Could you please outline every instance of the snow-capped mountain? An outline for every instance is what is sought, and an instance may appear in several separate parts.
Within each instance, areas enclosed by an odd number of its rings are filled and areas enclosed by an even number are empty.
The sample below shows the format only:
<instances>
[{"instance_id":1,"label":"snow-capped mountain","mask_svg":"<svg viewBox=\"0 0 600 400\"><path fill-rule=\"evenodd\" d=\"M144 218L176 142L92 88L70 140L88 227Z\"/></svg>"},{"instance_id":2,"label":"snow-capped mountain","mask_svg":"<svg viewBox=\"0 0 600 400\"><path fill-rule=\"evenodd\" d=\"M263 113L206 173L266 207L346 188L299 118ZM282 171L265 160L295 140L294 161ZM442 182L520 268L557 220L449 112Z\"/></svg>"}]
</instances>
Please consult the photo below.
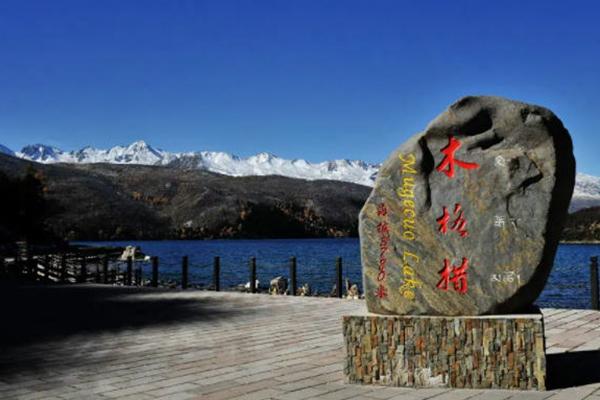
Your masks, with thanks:
<instances>
[{"instance_id":1,"label":"snow-capped mountain","mask_svg":"<svg viewBox=\"0 0 600 400\"><path fill-rule=\"evenodd\" d=\"M47 146L39 144L26 146L21 151L16 153L17 157L42 163L104 163L127 164L156 165L169 165L190 168L196 168L232 176L269 175L279 175L310 180L323 179L346 181L364 185L372 186L379 166L355 160L337 160L318 163L311 163L301 159L289 160L281 158L269 153L262 153L246 158L242 158L228 153L203 151L199 152L172 153L155 148L143 141L137 141L127 146L118 146L105 150L88 147L75 151L65 152L55 147Z\"/></svg>"},{"instance_id":2,"label":"snow-capped mountain","mask_svg":"<svg viewBox=\"0 0 600 400\"><path fill-rule=\"evenodd\" d=\"M576 178L576 182L572 199L569 210L571 212L584 208L595 206L600 206L600 177L598 177L582 173L577 173Z\"/></svg>"},{"instance_id":3,"label":"snow-capped mountain","mask_svg":"<svg viewBox=\"0 0 600 400\"><path fill-rule=\"evenodd\" d=\"M232 176L271 175L279 175L310 180L325 179L345 181L369 186L373 185L379 166L361 161L339 160L311 163L301 159L289 160L281 158L269 153L262 153L246 158L242 158L228 153L202 151L196 152L173 153L154 148L143 141L137 141L127 146L116 146L106 150L88 147L75 151L65 152L55 147L40 144L25 146L20 152L14 153L9 149L0 145L0 152L42 163L105 163L155 165L168 165L185 168L196 168ZM572 201L569 212L593 206L600 206L600 178L578 172Z\"/></svg>"},{"instance_id":4,"label":"snow-capped mountain","mask_svg":"<svg viewBox=\"0 0 600 400\"><path fill-rule=\"evenodd\" d=\"M0 144L0 153L9 155L14 156L15 154L12 150L7 147L4 146Z\"/></svg>"}]
</instances>

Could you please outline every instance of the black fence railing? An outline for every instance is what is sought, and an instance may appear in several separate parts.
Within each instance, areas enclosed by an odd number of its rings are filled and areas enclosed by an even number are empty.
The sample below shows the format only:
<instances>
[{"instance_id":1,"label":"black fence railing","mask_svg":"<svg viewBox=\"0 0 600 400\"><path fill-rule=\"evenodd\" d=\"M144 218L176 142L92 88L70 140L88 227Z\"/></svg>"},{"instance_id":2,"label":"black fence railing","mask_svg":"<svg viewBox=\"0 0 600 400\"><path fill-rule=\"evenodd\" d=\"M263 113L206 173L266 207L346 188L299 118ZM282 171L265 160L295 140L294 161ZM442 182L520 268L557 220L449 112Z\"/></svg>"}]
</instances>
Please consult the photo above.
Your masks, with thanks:
<instances>
[{"instance_id":1,"label":"black fence railing","mask_svg":"<svg viewBox=\"0 0 600 400\"><path fill-rule=\"evenodd\" d=\"M23 281L38 281L52 283L97 283L128 286L175 287L187 289L193 286L218 291L222 290L224 278L229 282L241 280L239 268L230 268L223 270L220 256L214 257L212 264L193 265L194 272L201 270L205 278L204 285L190 279L191 264L188 256L183 256L177 279L161 281L159 256L149 258L149 269L144 277L143 265L130 257L122 261L119 253L96 254L71 252L37 255L0 257L0 279ZM279 294L302 295L313 294L308 283L298 286L298 265L296 257L290 257L287 266L278 265L276 276L270 276L278 282L274 288L269 280L268 290ZM262 277L274 272L272 268L265 267L261 270L255 256L248 259L248 269L247 282L231 287L254 293L265 291L265 284L259 285L259 271ZM329 295L342 298L344 294L344 271L342 257L337 257L331 265L331 270L335 275ZM346 279L346 293L358 296L360 290L357 284L351 291L350 279ZM170 264L168 268L170 272L167 276L172 278L175 265Z\"/></svg>"},{"instance_id":2,"label":"black fence railing","mask_svg":"<svg viewBox=\"0 0 600 400\"><path fill-rule=\"evenodd\" d=\"M242 261L223 265L221 257L215 256L212 262L205 260L203 264L191 263L187 256L181 257L180 266L172 261L163 267L167 271L161 271L160 257L151 257L149 262L141 263L130 257L125 260L120 259L121 252L107 252L79 251L61 253L0 255L0 280L37 281L51 283L100 283L112 285L166 287L186 289L191 287L219 291L224 288L233 289L254 293L267 291L280 294L297 295L317 294L310 286L311 280L317 279L322 288L324 280L330 282L331 291L326 290L323 294L340 298L345 295L359 297L361 289L359 284L352 285L345 273L342 257L338 257L328 265L318 265L319 275L304 270L303 281L299 281L297 257L293 257L276 263L266 263L261 266L260 262L254 257L247 259L247 275L243 273ZM598 256L592 256L589 261L589 304L591 309L600 310L600 301ZM262 277L269 277L267 286L258 283Z\"/></svg>"}]
</instances>

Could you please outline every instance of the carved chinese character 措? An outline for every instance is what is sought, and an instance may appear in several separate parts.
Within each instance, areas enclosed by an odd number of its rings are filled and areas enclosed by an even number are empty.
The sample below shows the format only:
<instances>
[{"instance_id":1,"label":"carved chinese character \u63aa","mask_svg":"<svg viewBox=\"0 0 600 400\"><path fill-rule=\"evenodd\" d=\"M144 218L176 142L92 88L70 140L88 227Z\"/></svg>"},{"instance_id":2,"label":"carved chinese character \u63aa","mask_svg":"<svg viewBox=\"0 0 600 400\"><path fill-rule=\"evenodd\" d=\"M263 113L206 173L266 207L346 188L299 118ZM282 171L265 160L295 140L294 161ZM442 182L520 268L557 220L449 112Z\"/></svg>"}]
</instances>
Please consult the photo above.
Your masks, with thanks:
<instances>
[{"instance_id":1,"label":"carved chinese character \u63aa","mask_svg":"<svg viewBox=\"0 0 600 400\"><path fill-rule=\"evenodd\" d=\"M459 267L452 265L452 269L448 259L444 259L444 268L440 272L441 277L436 287L447 292L449 283L453 283L454 290L462 294L466 294L468 287L467 275L468 263L468 259L463 257L461 265Z\"/></svg>"}]
</instances>

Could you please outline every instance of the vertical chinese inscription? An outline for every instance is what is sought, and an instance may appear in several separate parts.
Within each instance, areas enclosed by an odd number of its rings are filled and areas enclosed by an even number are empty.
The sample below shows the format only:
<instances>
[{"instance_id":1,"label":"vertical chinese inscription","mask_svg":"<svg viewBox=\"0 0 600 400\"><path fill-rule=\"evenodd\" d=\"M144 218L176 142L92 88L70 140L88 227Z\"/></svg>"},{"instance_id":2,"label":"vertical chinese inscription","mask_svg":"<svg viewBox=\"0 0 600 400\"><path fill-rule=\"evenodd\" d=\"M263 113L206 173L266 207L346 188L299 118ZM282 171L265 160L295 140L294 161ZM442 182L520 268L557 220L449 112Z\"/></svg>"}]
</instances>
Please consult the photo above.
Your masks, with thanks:
<instances>
[{"instance_id":1,"label":"vertical chinese inscription","mask_svg":"<svg viewBox=\"0 0 600 400\"><path fill-rule=\"evenodd\" d=\"M377 280L378 284L376 291L376 296L381 299L387 297L387 290L385 284L387 274L386 269L387 258L386 255L389 249L390 234L389 231L389 225L387 220L388 212L387 208L384 202L381 202L377 207L377 215L379 218L379 222L377 226L377 229L379 237L379 256Z\"/></svg>"},{"instance_id":2,"label":"vertical chinese inscription","mask_svg":"<svg viewBox=\"0 0 600 400\"><path fill-rule=\"evenodd\" d=\"M463 257L460 266L451 265L450 261L446 257L443 261L443 268L439 271L440 279L435 287L446 292L451 282L455 291L461 294L466 294L468 289L467 271L468 267L468 258ZM450 135L448 144L439 151L445 156L435 170L443 173L449 178L453 178L455 174L455 165L467 170L480 168L478 164L460 160L455 157L455 153L462 145L459 140ZM463 214L463 210L460 203L456 203L453 212L455 220L450 224L450 215L446 206L443 206L442 215L435 220L439 225L438 230L442 235L446 235L449 229L458 233L462 239L468 236L468 232L466 228L467 222Z\"/></svg>"}]
</instances>

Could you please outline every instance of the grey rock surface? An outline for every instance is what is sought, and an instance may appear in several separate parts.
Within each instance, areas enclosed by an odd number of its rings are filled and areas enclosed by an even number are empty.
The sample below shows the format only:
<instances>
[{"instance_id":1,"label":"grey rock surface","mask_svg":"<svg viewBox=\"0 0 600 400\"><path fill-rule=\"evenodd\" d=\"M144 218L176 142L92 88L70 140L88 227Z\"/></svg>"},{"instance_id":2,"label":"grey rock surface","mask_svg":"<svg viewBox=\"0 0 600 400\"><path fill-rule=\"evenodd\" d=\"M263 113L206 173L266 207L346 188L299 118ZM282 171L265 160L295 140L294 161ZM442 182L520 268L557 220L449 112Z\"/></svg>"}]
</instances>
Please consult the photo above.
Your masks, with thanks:
<instances>
[{"instance_id":1,"label":"grey rock surface","mask_svg":"<svg viewBox=\"0 0 600 400\"><path fill-rule=\"evenodd\" d=\"M431 122L425 131L414 136L392 153L382 167L373 190L359 216L359 226L365 295L369 312L387 314L474 315L517 312L531 305L543 289L551 268L574 186L575 166L570 135L558 118L549 109L502 98L482 96L462 98Z\"/></svg>"}]
</instances>

